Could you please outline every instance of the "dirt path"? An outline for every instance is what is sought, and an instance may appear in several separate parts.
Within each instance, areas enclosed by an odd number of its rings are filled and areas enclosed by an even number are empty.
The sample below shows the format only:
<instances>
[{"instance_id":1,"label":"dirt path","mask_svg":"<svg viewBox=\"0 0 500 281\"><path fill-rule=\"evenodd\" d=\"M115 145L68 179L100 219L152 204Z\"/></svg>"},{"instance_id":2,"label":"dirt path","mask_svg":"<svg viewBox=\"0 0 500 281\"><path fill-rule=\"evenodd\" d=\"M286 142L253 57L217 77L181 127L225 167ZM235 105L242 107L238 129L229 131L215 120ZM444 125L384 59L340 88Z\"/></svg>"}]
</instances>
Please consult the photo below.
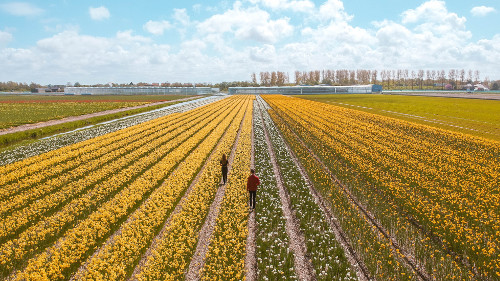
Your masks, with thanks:
<instances>
[{"instance_id":1,"label":"dirt path","mask_svg":"<svg viewBox=\"0 0 500 281\"><path fill-rule=\"evenodd\" d=\"M200 274L204 264L204 259L207 253L210 240L216 224L216 219L218 216L221 204L223 200L225 192L225 185L221 184L217 191L213 202L210 207L209 212L201 229L199 234L197 246L189 265L185 278L187 280L200 280L201 275ZM236 148L239 141L242 125L245 118L249 118L246 112L239 126L238 132L229 157L228 172L228 181L230 181L233 160L234 160Z\"/></svg>"},{"instance_id":2,"label":"dirt path","mask_svg":"<svg viewBox=\"0 0 500 281\"><path fill-rule=\"evenodd\" d=\"M320 208L329 225L337 240L343 249L349 262L360 280L364 281L371 280L369 272L363 261L357 254L346 235L341 228L337 218L332 213L327 203L315 189L313 184L305 170L293 151L286 141L283 142L286 144L286 149L290 155L295 165L298 169L301 175L306 181L310 191L314 198L315 202ZM284 139L283 135L278 131L280 138ZM261 104L265 104L265 101L261 100ZM264 110L264 114L268 114Z\"/></svg>"},{"instance_id":3,"label":"dirt path","mask_svg":"<svg viewBox=\"0 0 500 281\"><path fill-rule=\"evenodd\" d=\"M415 272L421 280L431 280L430 275L422 268L418 265L414 258L406 252L392 236L390 236L388 231L376 220L375 216L368 211L341 181L337 179L337 178L324 163L304 142L296 133L292 131L297 139L321 165L326 173L331 177L332 181L336 183L342 190L346 195L349 200L355 205L360 213L364 216L369 223L373 226L387 239L391 241L391 245L394 252L400 252L402 257L403 264L409 269Z\"/></svg>"},{"instance_id":4,"label":"dirt path","mask_svg":"<svg viewBox=\"0 0 500 281\"><path fill-rule=\"evenodd\" d=\"M272 164L274 173L275 175L283 212L286 222L285 228L290 240L290 248L294 254L294 267L299 280L316 280L312 264L308 257L305 240L304 236L300 230L299 226L291 205L290 198L286 189L284 186L280 171L267 129L262 116L260 112L260 117L264 125L265 138Z\"/></svg>"},{"instance_id":5,"label":"dirt path","mask_svg":"<svg viewBox=\"0 0 500 281\"><path fill-rule=\"evenodd\" d=\"M248 234L246 244L245 269L245 280L250 281L257 280L257 272L256 249L256 227L255 212L251 212L248 219ZM254 142L254 136L253 123L252 126L252 132L251 136L252 140L251 153L251 168L255 168L255 159L254 155L255 151ZM254 106L253 112L254 116L256 112L256 105L257 101L255 99L253 102Z\"/></svg>"},{"instance_id":6,"label":"dirt path","mask_svg":"<svg viewBox=\"0 0 500 281\"><path fill-rule=\"evenodd\" d=\"M100 116L131 110L153 106L158 105L165 104L182 101L186 101L194 99L199 97L190 97L186 98L168 101L157 102L131 107L122 108L104 111L88 114L78 116L74 116L66 117L61 119L53 120L31 124L26 124L11 128L0 130L0 135L10 134L11 133L20 132L28 130L41 128L49 126L57 125L69 122L84 120L95 117Z\"/></svg>"}]
</instances>

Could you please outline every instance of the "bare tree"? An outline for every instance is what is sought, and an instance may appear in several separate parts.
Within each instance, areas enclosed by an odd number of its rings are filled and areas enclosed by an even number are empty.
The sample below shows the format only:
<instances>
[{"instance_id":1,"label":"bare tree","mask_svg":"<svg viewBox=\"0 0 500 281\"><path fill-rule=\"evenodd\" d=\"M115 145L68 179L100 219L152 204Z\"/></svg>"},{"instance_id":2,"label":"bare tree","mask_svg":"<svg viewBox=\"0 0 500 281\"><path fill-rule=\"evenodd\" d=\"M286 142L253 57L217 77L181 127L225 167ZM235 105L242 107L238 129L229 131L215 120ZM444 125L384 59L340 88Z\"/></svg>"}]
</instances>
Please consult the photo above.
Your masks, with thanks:
<instances>
[{"instance_id":1,"label":"bare tree","mask_svg":"<svg viewBox=\"0 0 500 281\"><path fill-rule=\"evenodd\" d=\"M480 79L480 72L479 70L475 70L474 73L474 75L475 83L479 83L481 82Z\"/></svg>"},{"instance_id":2,"label":"bare tree","mask_svg":"<svg viewBox=\"0 0 500 281\"><path fill-rule=\"evenodd\" d=\"M441 88L442 90L444 89L444 85L446 78L446 74L445 70L441 70L439 73L439 79L441 84Z\"/></svg>"},{"instance_id":3,"label":"bare tree","mask_svg":"<svg viewBox=\"0 0 500 281\"><path fill-rule=\"evenodd\" d=\"M473 72L470 68L468 71L467 79L469 83L474 84L474 81L472 80L473 78Z\"/></svg>"},{"instance_id":4,"label":"bare tree","mask_svg":"<svg viewBox=\"0 0 500 281\"><path fill-rule=\"evenodd\" d=\"M423 82L424 74L424 70L418 70L418 78L420 86L420 89L423 89Z\"/></svg>"},{"instance_id":5,"label":"bare tree","mask_svg":"<svg viewBox=\"0 0 500 281\"><path fill-rule=\"evenodd\" d=\"M461 88L463 88L464 80L465 82L465 70L463 69L461 69L459 74L460 80Z\"/></svg>"},{"instance_id":6,"label":"bare tree","mask_svg":"<svg viewBox=\"0 0 500 281\"><path fill-rule=\"evenodd\" d=\"M255 87L256 86L258 85L257 80L256 73L254 73L256 72L252 73L251 77L252 83Z\"/></svg>"},{"instance_id":7,"label":"bare tree","mask_svg":"<svg viewBox=\"0 0 500 281\"><path fill-rule=\"evenodd\" d=\"M456 85L455 80L456 76L456 72L455 69L450 69L448 73L449 82L454 88Z\"/></svg>"},{"instance_id":8,"label":"bare tree","mask_svg":"<svg viewBox=\"0 0 500 281\"><path fill-rule=\"evenodd\" d=\"M300 71L295 71L295 84L297 85L301 85L303 83L302 79L302 75Z\"/></svg>"},{"instance_id":9,"label":"bare tree","mask_svg":"<svg viewBox=\"0 0 500 281\"><path fill-rule=\"evenodd\" d=\"M376 80L378 79L377 76L378 73L377 70L373 70L371 74L371 78L372 84L377 84L378 81Z\"/></svg>"},{"instance_id":10,"label":"bare tree","mask_svg":"<svg viewBox=\"0 0 500 281\"><path fill-rule=\"evenodd\" d=\"M414 70L412 70L410 75L411 79L410 77L411 88L412 90L414 89L414 85L416 76L416 74Z\"/></svg>"},{"instance_id":11,"label":"bare tree","mask_svg":"<svg viewBox=\"0 0 500 281\"><path fill-rule=\"evenodd\" d=\"M270 84L272 86L276 86L277 84L277 75L275 71L273 71L272 73L271 71L271 75Z\"/></svg>"}]
</instances>

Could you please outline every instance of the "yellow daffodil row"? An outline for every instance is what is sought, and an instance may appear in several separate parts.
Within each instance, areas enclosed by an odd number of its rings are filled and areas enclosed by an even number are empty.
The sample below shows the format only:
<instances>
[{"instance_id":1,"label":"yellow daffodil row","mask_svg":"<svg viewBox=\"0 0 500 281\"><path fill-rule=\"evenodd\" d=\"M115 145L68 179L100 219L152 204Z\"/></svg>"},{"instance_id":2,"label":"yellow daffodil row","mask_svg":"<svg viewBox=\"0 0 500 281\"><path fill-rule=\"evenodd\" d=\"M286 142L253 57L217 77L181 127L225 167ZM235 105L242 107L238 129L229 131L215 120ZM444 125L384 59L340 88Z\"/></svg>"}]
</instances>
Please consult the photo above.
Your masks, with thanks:
<instances>
[{"instance_id":1,"label":"yellow daffodil row","mask_svg":"<svg viewBox=\"0 0 500 281\"><path fill-rule=\"evenodd\" d=\"M242 109L242 102L234 98L234 105L228 106L229 113L224 119L176 169L164 182L136 211L129 216L127 220L120 228L116 235L108 242L94 255L90 259L84 269L76 274L75 278L79 280L120 280L126 278L128 273L132 271L134 265L139 259L143 251L150 243L158 229L166 219L173 209L223 134L230 124L239 124L242 114L237 113ZM171 257L166 251L180 249L170 247L160 251L162 256ZM210 165L216 168L218 157L213 156ZM199 184L206 190L208 182L204 181ZM194 219L199 218L194 214L188 213ZM153 267L157 272L161 272L158 266ZM181 212L185 212L184 205ZM233 118L239 114L238 118Z\"/></svg>"},{"instance_id":2,"label":"yellow daffodil row","mask_svg":"<svg viewBox=\"0 0 500 281\"><path fill-rule=\"evenodd\" d=\"M468 155L462 152L462 161L456 161L457 156L450 153L449 145L445 144L443 149L432 144L439 140L441 136L437 134L433 142L421 137L419 145L414 149L408 144L407 151L419 151L410 157L405 154L399 155L402 148L394 145L396 141L381 147L378 143L383 143L383 139L372 136L373 146L380 153L362 154L358 156L353 153L349 153L350 161L357 161L362 171L372 171L372 182L391 182L389 189L397 205L410 206L407 201L408 196L412 196L413 200L420 203L411 207L411 212L418 211L417 216L421 217L421 223L442 231L435 231L440 238L450 241L454 248L459 243L458 239L463 239L462 243L469 244L485 243L486 250L490 251L496 247L487 240L494 240L498 227L493 218L479 215L490 213L490 207L498 209L498 203L491 202L491 196L461 196L460 193L479 194L485 190L492 190L496 184L494 180L495 172L493 166L476 167L471 163L485 163L492 158L490 153L496 150L494 146L484 151L483 144L465 140L459 136L455 137L469 143L467 151L476 146L480 147L480 152L486 159L477 159L476 154ZM387 163L394 171L385 171L371 165L366 160L371 158L374 163ZM458 235L454 237L446 229L463 228L467 237ZM413 191L411 195L402 187L416 185L417 181L423 187ZM463 208L466 204L469 213L463 216L464 212L453 213ZM464 172L464 163L474 167L468 172ZM357 151L362 151L363 147L359 145L352 145ZM432 219L434 217L442 217L441 221ZM378 130L377 134L382 134L385 130ZM406 143L411 144L417 141L413 140ZM490 230L493 236L487 237ZM473 190L474 186L482 190ZM493 257L495 252L489 253ZM326 139L321 140L328 144ZM428 146L427 150L421 148ZM444 160L442 155L447 155ZM437 166L433 161L438 162ZM452 161L452 165L447 161Z\"/></svg>"},{"instance_id":3,"label":"yellow daffodil row","mask_svg":"<svg viewBox=\"0 0 500 281\"><path fill-rule=\"evenodd\" d=\"M306 242L307 252L311 257L311 262L316 275L317 280L357 280L356 275L351 268L343 250L339 243L338 243L332 230L328 224L324 215L315 200L305 180L302 176L299 170L288 150L286 144L279 133L277 129L266 112L263 116L265 126L268 133L277 164L280 170L281 176L284 186L288 192L290 202L296 215L299 229L304 236Z\"/></svg>"},{"instance_id":4,"label":"yellow daffodil row","mask_svg":"<svg viewBox=\"0 0 500 281\"><path fill-rule=\"evenodd\" d=\"M248 234L247 223L248 210L246 184L246 180L249 175L251 156L252 112L251 106L245 119L244 119L232 166L231 177L227 184L223 200L212 236L202 272L202 280L242 280L244 277L244 268L246 239Z\"/></svg>"},{"instance_id":5,"label":"yellow daffodil row","mask_svg":"<svg viewBox=\"0 0 500 281\"><path fill-rule=\"evenodd\" d=\"M368 269L370 275L378 280L413 280L415 276L409 273L407 269L399 263L398 254L391 251L391 242L379 235L368 221L347 198L340 188L333 182L330 176L323 168L321 164L308 151L297 138L295 134L291 131L289 125L279 116L271 110L270 114L274 122L281 131L301 162L317 189L323 192L326 198L331 202L332 206L331 210L339 220L342 229L346 234L351 242L353 247Z\"/></svg>"},{"instance_id":6,"label":"yellow daffodil row","mask_svg":"<svg viewBox=\"0 0 500 281\"><path fill-rule=\"evenodd\" d=\"M298 99L289 99L285 102L270 98L276 102L275 107L294 123L305 139L327 164L344 175L344 179L352 182L352 189L369 205L375 195L385 199L393 211L379 210L380 215L392 213L394 218L403 215L414 220L427 232L433 233L433 237L443 241L442 252L449 250L465 256L474 263L480 276L494 276L500 273L500 225L498 221L500 214L499 176L500 168L500 143L393 119L319 103L308 102ZM464 261L462 266L471 270L470 262ZM360 187L363 182L373 187L369 189ZM428 256L434 255L430 250Z\"/></svg>"},{"instance_id":7,"label":"yellow daffodil row","mask_svg":"<svg viewBox=\"0 0 500 281\"><path fill-rule=\"evenodd\" d=\"M162 130L164 134L159 138L155 135L145 139L146 142L138 141L142 146L131 145L122 149L118 153L128 151L128 153L101 168L90 173L83 177L77 178L55 192L36 201L32 204L9 215L1 220L3 226L0 230L0 238L4 238L15 234L17 230L34 223L43 216L45 212L53 210L62 203L84 192L93 187L84 197L76 200L77 201L86 198L92 201L98 198L104 198L109 191L120 187L119 182L123 183L131 179L133 176L141 171L138 167L146 167L152 163L157 158L141 158L152 151L157 150L163 143L167 145L164 149L171 147L179 141L190 137L184 131L191 126L191 123L179 123L183 125L173 130L166 128ZM209 114L209 110L195 119L190 122L198 122L205 119ZM35 185L36 189L50 188L51 187L39 186ZM115 171L123 170L120 173L112 175ZM101 157L102 161L107 161L107 157ZM68 205L76 205L74 201ZM181 138L174 141L174 137ZM85 167L89 163L80 166Z\"/></svg>"},{"instance_id":8,"label":"yellow daffodil row","mask_svg":"<svg viewBox=\"0 0 500 281\"><path fill-rule=\"evenodd\" d=\"M206 165L205 169L201 173L198 180L188 195L183 203L181 211L173 215L169 224L164 231L161 238L157 242L151 249L151 255L147 257L146 261L137 274L137 280L178 280L182 279L186 271L196 247L198 238L198 233L205 220L212 202L218 189L221 178L219 161L220 157L225 152L227 156L233 145L242 120L246 113L246 120L251 116L251 100L247 97L242 97L245 101L245 105L232 122ZM233 179L233 169L229 175L229 179Z\"/></svg>"},{"instance_id":9,"label":"yellow daffodil row","mask_svg":"<svg viewBox=\"0 0 500 281\"><path fill-rule=\"evenodd\" d=\"M417 257L420 264L427 269L427 272L439 279L454 279L454 277L460 279L468 278L469 274L464 268L458 267L455 261L440 248L432 249L424 235L419 230L412 226L406 218L402 218L400 214L393 209L389 210L390 202L378 193L370 189L365 187L368 183L359 179L359 176L353 176L351 181L348 182L350 187L357 195L360 199L363 192L368 193L363 203L371 212L376 214L377 219L385 224L386 228L390 230L391 236L395 236L401 245L406 246L406 250L413 256ZM338 162L338 157L327 157L332 150L324 146L326 142L321 140L314 142L314 138L310 138L312 127L308 125L307 132L302 132L303 139L308 139L308 143L315 148L321 147L322 149L317 153L327 160L332 159ZM343 166L335 165L334 161L329 163L337 174L343 175L346 171L342 170ZM289 123L295 122L290 118ZM376 209L376 205L383 208ZM402 257L402 253L395 253Z\"/></svg>"},{"instance_id":10,"label":"yellow daffodil row","mask_svg":"<svg viewBox=\"0 0 500 281\"><path fill-rule=\"evenodd\" d=\"M133 180L149 167L158 161L165 158L165 154L177 147L197 131L205 126L214 117L210 117L213 113L223 109L227 102L222 101L218 103L201 108L185 115L194 114L198 118L192 119L189 123L174 125L174 130L165 129L164 135L156 139L151 139L139 148L131 147L131 152L115 161L108 164L101 169L65 186L62 192L58 192L37 201L28 208L23 209L2 221L1 237L13 237L0 246L0 261L3 275L23 264L23 260L48 243L55 240L64 231L72 226L77 219L81 219L89 214L102 203L124 188L124 185ZM96 178L101 178L96 184Z\"/></svg>"},{"instance_id":11,"label":"yellow daffodil row","mask_svg":"<svg viewBox=\"0 0 500 281\"><path fill-rule=\"evenodd\" d=\"M61 191L68 188L68 184L80 179L89 173L99 170L99 173L104 177L103 169L107 169L101 166L111 166L110 162L148 143L173 130L171 126L175 117L170 117L172 118L164 123L153 122L154 128L148 125L146 130L141 133L135 128L127 132L123 132L124 139L110 138L115 142L109 143L106 141L104 145L100 145L99 140L86 146L84 152L79 150L80 155L66 162L53 166L53 172L48 166L47 169L52 177L40 184L43 174L37 174L29 177L25 177L18 181L11 184L11 188L6 191L13 193L0 206L0 217L24 206L30 202L52 192L58 189ZM188 118L184 120L174 121L181 125L193 120ZM25 191L17 193L12 192L14 189L21 189ZM99 177L93 177L94 181L99 179ZM87 151L88 146L93 149ZM85 166L80 164L85 162ZM87 182L86 186L90 186Z\"/></svg>"},{"instance_id":12,"label":"yellow daffodil row","mask_svg":"<svg viewBox=\"0 0 500 281\"><path fill-rule=\"evenodd\" d=\"M135 126L117 131L55 150L0 167L0 173L3 177L0 177L0 194L2 199L4 195L11 195L9 191L4 192L4 188L8 187L6 183L20 179L24 177L36 174L36 179L41 180L57 173L61 170L67 169L78 165L79 161L86 161L88 158L83 158L79 160L75 161L79 157L88 157L95 156L87 153L92 152L96 154L95 150L115 143L119 141L133 141L141 137L142 134L147 135L152 133L151 129L161 124L166 125L167 122L173 122L179 114L175 113L149 122L143 126Z\"/></svg>"},{"instance_id":13,"label":"yellow daffodil row","mask_svg":"<svg viewBox=\"0 0 500 281\"><path fill-rule=\"evenodd\" d=\"M27 267L17 274L15 279L21 280L34 279L60 280L68 277L71 272L71 268L79 265L91 251L100 245L119 225L144 199L148 197L186 156L214 129L219 125L231 109L226 109L221 112L214 112L213 117L208 118L189 128L181 134L187 137L176 141L171 149L154 151L151 155L158 155L161 160L148 166L145 172L135 178L113 197L105 202L85 219L69 230L50 247L46 249L40 254L27 261Z\"/></svg>"}]
</instances>

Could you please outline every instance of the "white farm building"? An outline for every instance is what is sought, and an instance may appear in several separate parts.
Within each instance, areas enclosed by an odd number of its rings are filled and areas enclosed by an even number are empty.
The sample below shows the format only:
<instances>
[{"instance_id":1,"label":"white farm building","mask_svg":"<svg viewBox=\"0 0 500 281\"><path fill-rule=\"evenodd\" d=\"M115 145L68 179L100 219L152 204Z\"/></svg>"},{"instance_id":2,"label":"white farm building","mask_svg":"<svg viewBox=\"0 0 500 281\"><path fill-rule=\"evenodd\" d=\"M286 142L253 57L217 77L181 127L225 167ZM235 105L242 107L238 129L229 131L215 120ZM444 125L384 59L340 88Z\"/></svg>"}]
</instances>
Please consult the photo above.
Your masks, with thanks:
<instances>
[{"instance_id":1,"label":"white farm building","mask_svg":"<svg viewBox=\"0 0 500 281\"><path fill-rule=\"evenodd\" d=\"M382 85L370 84L368 85L342 86L296 86L274 87L229 87L229 94L292 94L296 95L305 94L363 94L382 93Z\"/></svg>"}]
</instances>

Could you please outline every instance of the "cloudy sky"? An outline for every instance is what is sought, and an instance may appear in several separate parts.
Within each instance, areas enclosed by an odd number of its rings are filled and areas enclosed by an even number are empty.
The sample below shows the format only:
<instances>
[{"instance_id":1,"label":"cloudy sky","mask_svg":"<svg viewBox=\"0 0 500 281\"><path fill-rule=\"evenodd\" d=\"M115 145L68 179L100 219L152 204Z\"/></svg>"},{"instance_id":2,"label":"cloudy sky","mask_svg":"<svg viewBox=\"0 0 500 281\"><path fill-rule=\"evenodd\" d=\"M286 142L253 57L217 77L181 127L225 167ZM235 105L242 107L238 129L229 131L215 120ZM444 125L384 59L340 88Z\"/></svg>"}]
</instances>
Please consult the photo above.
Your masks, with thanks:
<instances>
[{"instance_id":1,"label":"cloudy sky","mask_svg":"<svg viewBox=\"0 0 500 281\"><path fill-rule=\"evenodd\" d=\"M50 0L21 2L0 0L0 81L36 82L44 84L62 84L78 82L85 84L116 82L212 82L249 80L252 72L281 70L291 73L296 70L337 69L466 69L480 70L481 78L500 79L500 0L404 0L247 0L233 1L225 0L139 1L135 0L105 1Z\"/></svg>"}]
</instances>

